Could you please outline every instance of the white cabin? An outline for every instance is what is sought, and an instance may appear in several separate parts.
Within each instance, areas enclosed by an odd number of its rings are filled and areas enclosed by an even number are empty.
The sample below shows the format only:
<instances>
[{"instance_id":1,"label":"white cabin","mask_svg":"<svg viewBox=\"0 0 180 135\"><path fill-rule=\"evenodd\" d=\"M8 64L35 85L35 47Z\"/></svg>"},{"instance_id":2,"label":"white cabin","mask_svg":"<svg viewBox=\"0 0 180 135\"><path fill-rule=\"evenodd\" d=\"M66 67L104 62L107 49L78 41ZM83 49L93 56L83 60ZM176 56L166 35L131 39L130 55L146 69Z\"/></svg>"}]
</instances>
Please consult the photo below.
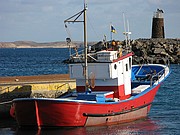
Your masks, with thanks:
<instances>
[{"instance_id":1,"label":"white cabin","mask_svg":"<svg viewBox=\"0 0 180 135\"><path fill-rule=\"evenodd\" d=\"M101 52L97 52L97 61L95 62L88 63L88 77L90 80L94 79L94 85L91 89L93 90L91 91L114 91L113 98L124 99L125 99L131 95L131 75L132 57L132 53L127 54L119 58L118 57L118 51L99 51ZM85 91L85 86L84 88L85 83L83 67L84 63L73 63L69 65L70 70L70 78L76 79L76 87L79 92ZM92 86L91 81L89 81L91 86Z\"/></svg>"}]
</instances>

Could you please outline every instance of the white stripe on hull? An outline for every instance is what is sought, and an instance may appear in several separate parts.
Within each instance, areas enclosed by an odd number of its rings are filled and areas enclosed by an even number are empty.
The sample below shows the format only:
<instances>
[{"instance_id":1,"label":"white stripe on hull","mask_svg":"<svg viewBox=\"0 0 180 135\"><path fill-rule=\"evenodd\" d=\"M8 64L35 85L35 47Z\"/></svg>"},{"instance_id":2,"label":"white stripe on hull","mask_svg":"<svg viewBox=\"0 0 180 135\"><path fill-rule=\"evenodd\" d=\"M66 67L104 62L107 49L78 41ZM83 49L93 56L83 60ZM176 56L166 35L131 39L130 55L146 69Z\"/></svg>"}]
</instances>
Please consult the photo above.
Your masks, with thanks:
<instances>
[{"instance_id":1,"label":"white stripe on hull","mask_svg":"<svg viewBox=\"0 0 180 135\"><path fill-rule=\"evenodd\" d=\"M146 107L139 109L135 111L130 112L118 115L113 116L97 117L88 117L86 122L85 126L89 126L102 125L107 125L115 123L121 123L133 121L137 119L143 118L147 116L148 112L148 108Z\"/></svg>"}]
</instances>

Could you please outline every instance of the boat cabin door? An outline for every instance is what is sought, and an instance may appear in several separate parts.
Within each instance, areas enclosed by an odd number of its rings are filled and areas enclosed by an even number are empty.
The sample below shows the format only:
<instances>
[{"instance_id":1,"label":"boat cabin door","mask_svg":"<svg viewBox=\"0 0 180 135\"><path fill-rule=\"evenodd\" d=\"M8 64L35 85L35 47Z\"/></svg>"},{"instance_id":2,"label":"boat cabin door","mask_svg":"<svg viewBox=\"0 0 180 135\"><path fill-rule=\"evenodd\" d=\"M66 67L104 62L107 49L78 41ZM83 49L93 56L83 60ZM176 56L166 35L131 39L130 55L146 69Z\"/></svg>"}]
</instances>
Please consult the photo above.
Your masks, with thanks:
<instances>
[{"instance_id":1,"label":"boat cabin door","mask_svg":"<svg viewBox=\"0 0 180 135\"><path fill-rule=\"evenodd\" d=\"M123 60L123 62L122 67L123 65L123 71L124 85L124 91L126 96L131 94L131 73L132 61L132 57L129 57Z\"/></svg>"}]
</instances>

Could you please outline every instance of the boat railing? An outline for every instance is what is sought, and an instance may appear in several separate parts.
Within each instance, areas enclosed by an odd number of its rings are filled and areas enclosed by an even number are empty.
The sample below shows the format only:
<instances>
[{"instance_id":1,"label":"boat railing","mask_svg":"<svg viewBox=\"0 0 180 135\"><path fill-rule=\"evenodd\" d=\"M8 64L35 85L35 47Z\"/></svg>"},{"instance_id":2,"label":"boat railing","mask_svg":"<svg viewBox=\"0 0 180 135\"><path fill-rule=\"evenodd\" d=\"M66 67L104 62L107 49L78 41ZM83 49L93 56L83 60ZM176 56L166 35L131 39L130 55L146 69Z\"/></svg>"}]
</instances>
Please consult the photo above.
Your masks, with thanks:
<instances>
[{"instance_id":1,"label":"boat railing","mask_svg":"<svg viewBox=\"0 0 180 135\"><path fill-rule=\"evenodd\" d=\"M90 54L86 55L95 61L97 61L97 59L90 55Z\"/></svg>"},{"instance_id":2,"label":"boat railing","mask_svg":"<svg viewBox=\"0 0 180 135\"><path fill-rule=\"evenodd\" d=\"M152 75L150 83L150 86L152 86L154 80L158 81L158 84L160 82L160 78L163 77L163 80L166 76L166 70L164 70L168 67L164 67L162 70L157 73L153 75Z\"/></svg>"},{"instance_id":3,"label":"boat railing","mask_svg":"<svg viewBox=\"0 0 180 135\"><path fill-rule=\"evenodd\" d=\"M78 54L83 54L83 51L85 50L81 50L79 51L78 51L70 55L72 57L78 55L76 54L80 55Z\"/></svg>"},{"instance_id":4,"label":"boat railing","mask_svg":"<svg viewBox=\"0 0 180 135\"><path fill-rule=\"evenodd\" d=\"M84 53L83 52L85 51L82 50L77 52L76 52L69 57L72 59L77 59L77 58L81 60L84 58ZM92 61L97 61L96 56L97 58L96 53L88 53L87 55L91 60L89 61L94 60Z\"/></svg>"},{"instance_id":5,"label":"boat railing","mask_svg":"<svg viewBox=\"0 0 180 135\"><path fill-rule=\"evenodd\" d=\"M141 70L143 66L143 63L140 68L138 70L136 74L137 76Z\"/></svg>"}]
</instances>

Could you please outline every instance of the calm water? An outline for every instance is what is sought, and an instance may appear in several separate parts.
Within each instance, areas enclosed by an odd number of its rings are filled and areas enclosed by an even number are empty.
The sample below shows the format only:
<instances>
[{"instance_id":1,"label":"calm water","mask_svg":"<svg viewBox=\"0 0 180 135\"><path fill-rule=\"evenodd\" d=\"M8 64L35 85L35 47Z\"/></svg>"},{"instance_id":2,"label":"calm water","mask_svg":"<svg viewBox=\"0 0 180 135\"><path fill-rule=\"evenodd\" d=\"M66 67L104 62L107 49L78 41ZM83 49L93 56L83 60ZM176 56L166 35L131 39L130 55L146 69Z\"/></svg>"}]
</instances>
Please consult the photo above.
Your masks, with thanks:
<instances>
[{"instance_id":1,"label":"calm water","mask_svg":"<svg viewBox=\"0 0 180 135\"><path fill-rule=\"evenodd\" d=\"M68 66L64 64L62 64L62 60L67 59L68 57L68 49L0 49L0 76L23 76L30 75L49 74L57 74L68 73Z\"/></svg>"},{"instance_id":2,"label":"calm water","mask_svg":"<svg viewBox=\"0 0 180 135\"><path fill-rule=\"evenodd\" d=\"M21 135L25 135L23 134L30 135L61 135L59 134L68 135L114 135L136 135L140 134L157 135L179 135L180 133L180 78L179 80L180 74L180 65L171 65L172 73L167 80L163 83L158 92L153 103L151 110L147 118L145 119L129 123L117 125L96 127L79 128L61 129L43 129L39 130L31 129L22 130L17 128L17 123L13 120L0 120L0 134L14 135L16 134ZM66 59L68 55L68 49L0 49L0 76L15 76L28 75L51 74L55 74L68 73L68 65L62 64L62 60Z\"/></svg>"}]
</instances>

